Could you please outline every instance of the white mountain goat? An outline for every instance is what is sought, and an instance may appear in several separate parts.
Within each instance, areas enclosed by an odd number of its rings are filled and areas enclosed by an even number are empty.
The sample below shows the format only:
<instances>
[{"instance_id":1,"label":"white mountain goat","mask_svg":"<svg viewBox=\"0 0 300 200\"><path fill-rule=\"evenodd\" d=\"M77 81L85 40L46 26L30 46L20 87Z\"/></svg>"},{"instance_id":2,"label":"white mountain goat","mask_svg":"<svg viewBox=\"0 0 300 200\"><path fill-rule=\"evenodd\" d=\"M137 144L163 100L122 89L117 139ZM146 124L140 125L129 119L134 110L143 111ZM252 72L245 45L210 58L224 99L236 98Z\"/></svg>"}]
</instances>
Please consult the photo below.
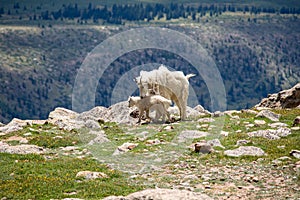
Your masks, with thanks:
<instances>
[{"instance_id":1,"label":"white mountain goat","mask_svg":"<svg viewBox=\"0 0 300 200\"><path fill-rule=\"evenodd\" d=\"M136 106L139 110L139 118L138 123L141 122L141 119L145 111L146 111L146 118L151 119L149 115L149 112L150 108L155 106L155 109L159 109L159 113L162 113L163 115L167 115L169 121L171 121L169 112L167 111L170 106L172 103L171 101L159 95L148 95L150 96L141 97L133 96L128 98L129 107L131 107Z\"/></svg>"},{"instance_id":2,"label":"white mountain goat","mask_svg":"<svg viewBox=\"0 0 300 200\"><path fill-rule=\"evenodd\" d=\"M169 71L163 64L159 68L151 71L141 71L140 76L135 78L135 82L136 82L139 88L141 98L142 97L148 96L153 92L173 101L177 106L179 108L181 120L186 120L186 113L187 101L189 93L189 78L195 76L195 74L184 75L184 73L180 71Z\"/></svg>"}]
</instances>

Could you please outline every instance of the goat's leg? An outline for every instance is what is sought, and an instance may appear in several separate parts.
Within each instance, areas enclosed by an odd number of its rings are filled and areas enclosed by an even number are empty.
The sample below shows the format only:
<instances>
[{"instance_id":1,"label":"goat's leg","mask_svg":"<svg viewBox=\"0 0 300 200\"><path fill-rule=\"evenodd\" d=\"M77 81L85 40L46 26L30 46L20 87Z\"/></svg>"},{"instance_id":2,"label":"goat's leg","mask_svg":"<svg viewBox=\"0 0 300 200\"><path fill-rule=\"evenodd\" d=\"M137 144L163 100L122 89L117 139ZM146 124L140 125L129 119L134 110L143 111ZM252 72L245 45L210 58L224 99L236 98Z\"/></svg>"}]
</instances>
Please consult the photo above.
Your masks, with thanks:
<instances>
[{"instance_id":1,"label":"goat's leg","mask_svg":"<svg viewBox=\"0 0 300 200\"><path fill-rule=\"evenodd\" d=\"M182 106L181 103L178 99L174 99L174 101L179 110L180 115L180 119L183 120L185 119L185 115L184 117Z\"/></svg>"},{"instance_id":2,"label":"goat's leg","mask_svg":"<svg viewBox=\"0 0 300 200\"><path fill-rule=\"evenodd\" d=\"M146 109L146 117L147 119L151 119L149 115L149 109Z\"/></svg>"},{"instance_id":3,"label":"goat's leg","mask_svg":"<svg viewBox=\"0 0 300 200\"><path fill-rule=\"evenodd\" d=\"M137 123L140 123L144 112L144 109L140 109L139 112L139 119Z\"/></svg>"}]
</instances>

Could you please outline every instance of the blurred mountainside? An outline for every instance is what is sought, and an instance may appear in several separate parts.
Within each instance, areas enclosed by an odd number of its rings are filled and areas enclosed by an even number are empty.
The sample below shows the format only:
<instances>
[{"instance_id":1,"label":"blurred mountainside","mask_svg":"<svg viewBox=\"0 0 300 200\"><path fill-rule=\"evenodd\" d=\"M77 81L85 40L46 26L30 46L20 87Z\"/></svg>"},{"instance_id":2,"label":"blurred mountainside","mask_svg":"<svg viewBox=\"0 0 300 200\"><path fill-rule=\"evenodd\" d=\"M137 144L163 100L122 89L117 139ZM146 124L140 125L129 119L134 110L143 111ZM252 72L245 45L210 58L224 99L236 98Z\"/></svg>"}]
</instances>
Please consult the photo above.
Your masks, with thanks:
<instances>
[{"instance_id":1,"label":"blurred mountainside","mask_svg":"<svg viewBox=\"0 0 300 200\"><path fill-rule=\"evenodd\" d=\"M62 15L65 8L76 8L75 4L66 4L65 7L57 6L48 12L47 20L42 15L46 10L42 4L40 10L16 3L0 7L0 79L0 122L7 122L15 117L25 119L45 119L50 111L59 106L71 109L72 103L72 92L77 73L84 60L95 47L113 35L134 28L146 26L154 26L163 27L178 31L190 37L199 43L208 53L213 58L222 77L226 91L228 109L239 109L252 107L269 94L291 87L299 82L300 72L300 24L298 7L253 7L244 5L240 7L218 6L207 6L205 12L199 9L200 5L196 5L194 9L183 3L184 13L168 15L172 10L170 6L164 6L171 10L162 9L161 13L150 12L151 16L142 16L145 20L138 18L118 17L113 17L113 5L106 7L97 7L93 4L90 8L95 13L86 19L82 18L85 8L77 7L80 15L76 15L72 18ZM129 52L116 59L104 73L98 84L96 96L96 105L109 106L113 88L122 75L137 66L149 63L160 63L185 73L194 73L198 75L190 79L191 85L195 91L200 104L210 110L210 94L204 81L191 64L178 55L158 49L142 49L133 52ZM109 19L102 16L94 17L98 8L103 14L103 9L107 9ZM62 13L56 20L54 16L60 9ZM36 11L29 13L30 8ZM116 18L120 21L110 21ZM145 4L142 9L147 9ZM89 9L88 4L85 11Z\"/></svg>"}]
</instances>

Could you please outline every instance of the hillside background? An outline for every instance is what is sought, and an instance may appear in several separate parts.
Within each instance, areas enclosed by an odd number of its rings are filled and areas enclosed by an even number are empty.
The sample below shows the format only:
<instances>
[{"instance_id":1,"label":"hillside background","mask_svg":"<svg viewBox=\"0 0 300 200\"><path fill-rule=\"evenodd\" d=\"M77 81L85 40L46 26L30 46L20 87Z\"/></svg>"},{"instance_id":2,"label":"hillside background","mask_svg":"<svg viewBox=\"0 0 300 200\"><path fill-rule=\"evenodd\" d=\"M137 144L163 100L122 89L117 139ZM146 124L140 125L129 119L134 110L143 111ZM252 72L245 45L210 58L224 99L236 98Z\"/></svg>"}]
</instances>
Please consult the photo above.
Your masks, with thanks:
<instances>
[{"instance_id":1,"label":"hillside background","mask_svg":"<svg viewBox=\"0 0 300 200\"><path fill-rule=\"evenodd\" d=\"M236 0L232 0L222 4L217 1L146 1L85 1L81 0L75 1L68 0L56 1L16 1L0 0L0 121L5 123L15 117L25 119L42 119L47 118L49 112L59 106L71 109L71 99L72 89L77 72L86 56L95 47L110 36L135 27L152 26L166 27L183 33L191 37L200 43L214 59L221 74L226 88L228 109L239 109L252 107L267 95L291 87L299 81L300 71L300 6L298 1L249 1L242 4ZM178 56L171 53L155 49L146 49L128 53L117 59L105 73L99 81L96 98L96 105L109 106L111 93L118 79L127 71L138 65L149 63L161 63L186 73L195 73L193 67L186 61ZM205 84L200 75L190 80L199 101L205 108L210 109L210 97Z\"/></svg>"}]
</instances>

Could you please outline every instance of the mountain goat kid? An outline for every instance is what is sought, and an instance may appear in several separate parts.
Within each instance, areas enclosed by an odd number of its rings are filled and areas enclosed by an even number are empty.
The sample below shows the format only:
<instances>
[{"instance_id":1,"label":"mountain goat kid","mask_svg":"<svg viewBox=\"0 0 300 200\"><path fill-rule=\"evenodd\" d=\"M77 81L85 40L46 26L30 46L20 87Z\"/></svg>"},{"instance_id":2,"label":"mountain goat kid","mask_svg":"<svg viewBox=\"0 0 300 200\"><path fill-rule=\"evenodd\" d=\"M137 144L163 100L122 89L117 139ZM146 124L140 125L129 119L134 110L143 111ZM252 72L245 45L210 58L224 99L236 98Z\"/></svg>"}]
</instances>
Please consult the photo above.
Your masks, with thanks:
<instances>
[{"instance_id":1,"label":"mountain goat kid","mask_svg":"<svg viewBox=\"0 0 300 200\"><path fill-rule=\"evenodd\" d=\"M167 115L169 121L171 121L169 112L167 110L170 106L172 103L171 101L159 95L148 95L150 96L141 97L133 96L128 98L129 107L131 107L136 106L139 110L139 118L138 123L142 122L141 121L141 119L145 111L146 111L146 118L151 119L149 115L149 112L150 108L155 106L156 109L159 109L158 113L159 112L164 114L162 115Z\"/></svg>"},{"instance_id":2,"label":"mountain goat kid","mask_svg":"<svg viewBox=\"0 0 300 200\"><path fill-rule=\"evenodd\" d=\"M158 95L162 96L173 101L177 106L179 108L181 121L186 119L187 100L189 93L189 78L195 76L195 74L184 75L184 73L180 71L169 71L163 64L159 68L151 71L141 71L140 76L135 78L135 82L136 82L139 88L141 98L142 97L148 96L153 92Z\"/></svg>"}]
</instances>

